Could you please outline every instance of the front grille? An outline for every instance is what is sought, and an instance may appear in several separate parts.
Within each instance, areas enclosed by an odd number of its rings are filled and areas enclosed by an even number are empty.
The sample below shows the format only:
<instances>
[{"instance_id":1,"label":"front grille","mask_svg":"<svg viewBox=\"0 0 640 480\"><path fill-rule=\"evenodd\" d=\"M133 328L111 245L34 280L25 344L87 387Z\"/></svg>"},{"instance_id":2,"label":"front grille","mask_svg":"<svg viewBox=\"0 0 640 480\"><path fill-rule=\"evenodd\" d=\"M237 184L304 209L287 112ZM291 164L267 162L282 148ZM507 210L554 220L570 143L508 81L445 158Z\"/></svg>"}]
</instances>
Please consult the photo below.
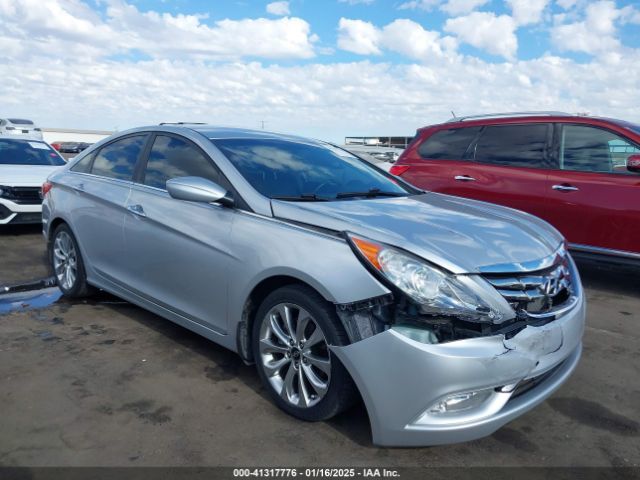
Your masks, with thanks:
<instances>
[{"instance_id":1,"label":"front grille","mask_svg":"<svg viewBox=\"0 0 640 480\"><path fill-rule=\"evenodd\" d=\"M573 288L570 269L566 257L553 266L547 269L529 273L507 274L488 274L483 277L495 287L498 292L503 296L520 317L524 318L529 317L541 318L547 315L551 316L569 303L573 296Z\"/></svg>"},{"instance_id":2,"label":"front grille","mask_svg":"<svg viewBox=\"0 0 640 480\"><path fill-rule=\"evenodd\" d=\"M35 212L28 212L26 213L19 213L8 223L13 224L36 224L42 222L42 217L41 213Z\"/></svg>"},{"instance_id":3,"label":"front grille","mask_svg":"<svg viewBox=\"0 0 640 480\"><path fill-rule=\"evenodd\" d=\"M12 213L9 209L4 206L5 205L0 204L0 220L3 220L10 216Z\"/></svg>"},{"instance_id":4,"label":"front grille","mask_svg":"<svg viewBox=\"0 0 640 480\"><path fill-rule=\"evenodd\" d=\"M7 188L3 187L3 190L5 190L4 197L5 198L18 204L33 205L41 204L42 200L40 195L41 189L38 187L9 187Z\"/></svg>"}]
</instances>

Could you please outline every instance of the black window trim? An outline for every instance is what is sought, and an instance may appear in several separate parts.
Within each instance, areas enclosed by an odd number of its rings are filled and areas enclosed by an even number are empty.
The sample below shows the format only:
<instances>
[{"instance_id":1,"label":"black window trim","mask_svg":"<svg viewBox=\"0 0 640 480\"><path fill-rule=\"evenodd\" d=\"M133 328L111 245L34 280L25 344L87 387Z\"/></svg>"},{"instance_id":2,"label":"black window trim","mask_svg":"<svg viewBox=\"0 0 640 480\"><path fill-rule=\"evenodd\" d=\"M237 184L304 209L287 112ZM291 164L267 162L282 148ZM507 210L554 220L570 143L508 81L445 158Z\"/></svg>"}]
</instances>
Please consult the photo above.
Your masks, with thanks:
<instances>
[{"instance_id":1,"label":"black window trim","mask_svg":"<svg viewBox=\"0 0 640 480\"><path fill-rule=\"evenodd\" d=\"M575 122L554 122L554 137L551 155L553 159L553 163L550 169L557 171L565 172L565 171L582 173L586 174L611 175L619 176L625 174L610 172L598 172L586 170L564 170L560 168L560 144L561 134L564 126L577 126L598 129L622 138L636 148L640 150L640 144L634 141L622 134L609 128L594 124Z\"/></svg>"},{"instance_id":2,"label":"black window trim","mask_svg":"<svg viewBox=\"0 0 640 480\"><path fill-rule=\"evenodd\" d=\"M481 162L476 162L475 158L477 146L477 144L483 133L486 127L484 125L480 127L472 141L469 144L463 155L462 161L468 161L476 163L480 163ZM471 128L469 127L461 127L464 128Z\"/></svg>"},{"instance_id":3,"label":"black window trim","mask_svg":"<svg viewBox=\"0 0 640 480\"><path fill-rule=\"evenodd\" d=\"M253 211L217 164L214 159L192 140L180 134L162 131L153 131L147 132L149 136L147 143L141 154L135 169L132 182L135 186L154 190L158 192L162 192L167 193L167 190L147 185L143 183L150 154L157 136L166 136L175 138L185 142L201 153L211 164L218 173L220 180L220 185L231 193L235 203L234 208L253 212Z\"/></svg>"},{"instance_id":4,"label":"black window trim","mask_svg":"<svg viewBox=\"0 0 640 480\"><path fill-rule=\"evenodd\" d=\"M482 165L490 165L505 168L529 168L539 170L548 170L553 169L553 158L554 126L554 122L544 121L538 122L508 123L503 123L483 125L475 139L470 145L465 155L469 154L469 150L473 147L473 157L469 157L469 161ZM517 165L504 165L496 163L481 161L476 159L477 146L479 141L487 128L491 127L514 126L531 126L533 125L547 125L547 131L543 159L541 166L529 166L525 167Z\"/></svg>"}]
</instances>

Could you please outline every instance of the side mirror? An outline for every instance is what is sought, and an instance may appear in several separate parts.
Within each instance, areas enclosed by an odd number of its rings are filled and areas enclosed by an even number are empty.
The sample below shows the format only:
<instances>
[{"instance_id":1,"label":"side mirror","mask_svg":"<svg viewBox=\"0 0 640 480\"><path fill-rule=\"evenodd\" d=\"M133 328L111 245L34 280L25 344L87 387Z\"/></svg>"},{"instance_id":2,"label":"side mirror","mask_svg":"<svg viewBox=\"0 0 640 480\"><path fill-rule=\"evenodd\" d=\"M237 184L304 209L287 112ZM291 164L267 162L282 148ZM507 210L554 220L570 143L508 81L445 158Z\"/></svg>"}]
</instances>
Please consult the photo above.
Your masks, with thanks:
<instances>
[{"instance_id":1,"label":"side mirror","mask_svg":"<svg viewBox=\"0 0 640 480\"><path fill-rule=\"evenodd\" d=\"M219 203L223 205L229 206L233 205L233 201L224 188L214 182L201 177L178 177L168 180L166 183L167 190L170 196L176 199L195 202L210 203Z\"/></svg>"},{"instance_id":2,"label":"side mirror","mask_svg":"<svg viewBox=\"0 0 640 480\"><path fill-rule=\"evenodd\" d=\"M639 154L636 154L629 156L627 160L627 170L636 173L640 173L640 156Z\"/></svg>"}]
</instances>

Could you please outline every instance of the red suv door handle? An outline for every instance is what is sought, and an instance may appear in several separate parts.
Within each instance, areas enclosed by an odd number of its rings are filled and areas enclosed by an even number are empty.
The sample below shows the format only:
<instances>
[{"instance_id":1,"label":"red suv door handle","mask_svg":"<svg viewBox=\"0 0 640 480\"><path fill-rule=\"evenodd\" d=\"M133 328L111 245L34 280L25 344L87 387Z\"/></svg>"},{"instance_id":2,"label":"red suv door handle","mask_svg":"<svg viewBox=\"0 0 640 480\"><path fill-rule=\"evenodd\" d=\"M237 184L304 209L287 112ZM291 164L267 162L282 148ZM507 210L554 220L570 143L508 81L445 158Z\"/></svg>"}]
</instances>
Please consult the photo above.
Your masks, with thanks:
<instances>
[{"instance_id":1,"label":"red suv door handle","mask_svg":"<svg viewBox=\"0 0 640 480\"><path fill-rule=\"evenodd\" d=\"M561 185L553 185L552 188L554 190L565 192L577 191L580 189L576 187L568 184L563 184Z\"/></svg>"},{"instance_id":2,"label":"red suv door handle","mask_svg":"<svg viewBox=\"0 0 640 480\"><path fill-rule=\"evenodd\" d=\"M465 175L458 175L453 178L457 181L462 181L466 182L471 181L476 181L476 179L472 177Z\"/></svg>"}]
</instances>

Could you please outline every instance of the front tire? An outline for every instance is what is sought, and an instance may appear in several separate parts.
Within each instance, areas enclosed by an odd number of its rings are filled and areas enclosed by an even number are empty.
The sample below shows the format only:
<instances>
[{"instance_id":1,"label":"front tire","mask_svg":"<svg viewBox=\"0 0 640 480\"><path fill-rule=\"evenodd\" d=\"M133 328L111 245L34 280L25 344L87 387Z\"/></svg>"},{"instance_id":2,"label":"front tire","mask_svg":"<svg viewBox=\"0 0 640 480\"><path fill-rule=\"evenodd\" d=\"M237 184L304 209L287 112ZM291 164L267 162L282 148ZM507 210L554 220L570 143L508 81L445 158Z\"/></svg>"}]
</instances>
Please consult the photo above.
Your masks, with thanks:
<instances>
[{"instance_id":1,"label":"front tire","mask_svg":"<svg viewBox=\"0 0 640 480\"><path fill-rule=\"evenodd\" d=\"M355 385L345 368L330 350L329 345L348 345L348 337L335 312L335 308L311 288L300 285L292 285L275 290L262 303L258 309L253 327L252 346L260 378L274 401L281 409L295 417L308 421L319 421L329 419L352 405L357 397Z\"/></svg>"},{"instance_id":2,"label":"front tire","mask_svg":"<svg viewBox=\"0 0 640 480\"><path fill-rule=\"evenodd\" d=\"M58 286L65 296L72 298L80 298L88 296L92 293L92 288L86 283L86 274L82 257L75 237L68 226L65 224L61 224L55 230L53 234L49 249L50 261L56 282Z\"/></svg>"}]
</instances>

